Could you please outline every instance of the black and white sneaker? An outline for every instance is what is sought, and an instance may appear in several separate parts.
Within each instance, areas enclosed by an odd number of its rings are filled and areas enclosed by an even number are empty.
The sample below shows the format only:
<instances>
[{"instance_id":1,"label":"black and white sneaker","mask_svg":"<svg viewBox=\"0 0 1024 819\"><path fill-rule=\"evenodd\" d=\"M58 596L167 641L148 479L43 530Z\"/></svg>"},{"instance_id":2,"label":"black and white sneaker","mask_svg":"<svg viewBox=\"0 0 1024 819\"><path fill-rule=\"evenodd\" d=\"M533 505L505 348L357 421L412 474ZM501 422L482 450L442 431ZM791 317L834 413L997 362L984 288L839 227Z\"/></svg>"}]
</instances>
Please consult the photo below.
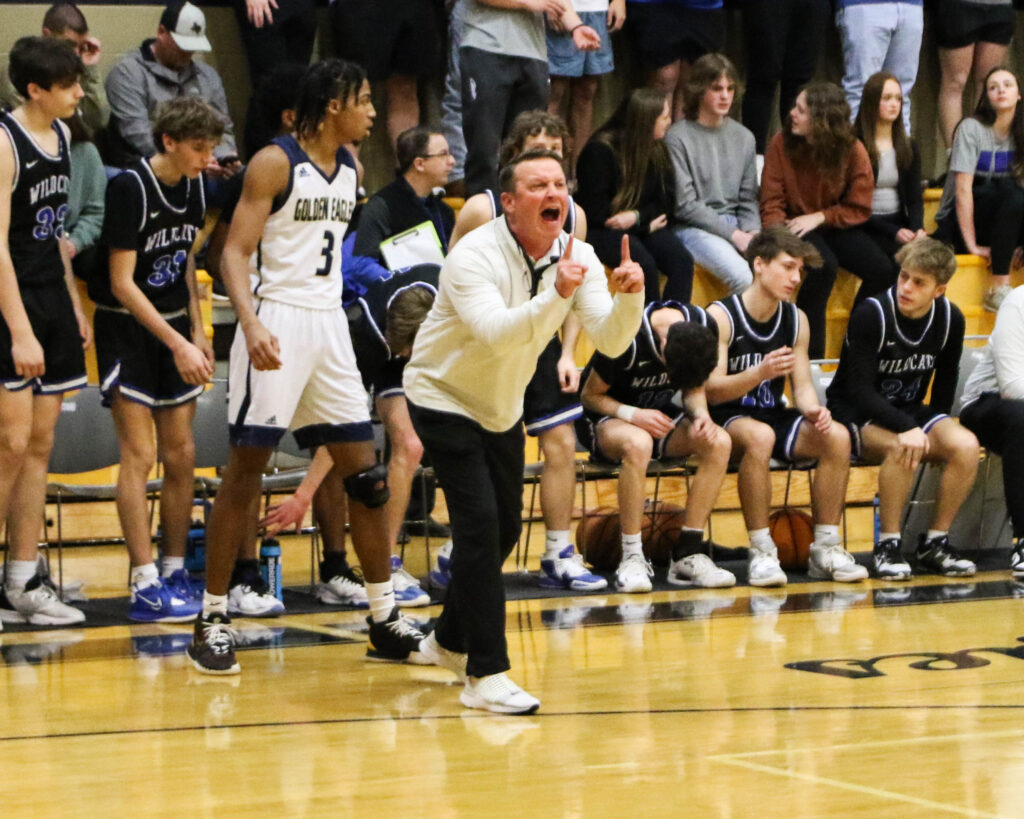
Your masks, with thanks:
<instances>
[{"instance_id":1,"label":"black and white sneaker","mask_svg":"<svg viewBox=\"0 0 1024 819\"><path fill-rule=\"evenodd\" d=\"M372 616L366 618L369 625L369 637L366 655L369 660L387 662L410 662L416 664L424 664L420 657L419 643L424 639L424 635L412 621L404 617L396 605L392 610L387 620L379 623L372 620Z\"/></svg>"},{"instance_id":2,"label":"black and white sneaker","mask_svg":"<svg viewBox=\"0 0 1024 819\"><path fill-rule=\"evenodd\" d=\"M973 576L977 570L973 562L959 555L950 545L946 535L926 541L923 533L919 538L919 544L916 551L916 562L921 569L933 573L953 577Z\"/></svg>"},{"instance_id":3,"label":"black and white sneaker","mask_svg":"<svg viewBox=\"0 0 1024 819\"><path fill-rule=\"evenodd\" d=\"M1011 553L1010 562L1010 569L1013 577L1017 579L1024 579L1024 538L1018 538Z\"/></svg>"},{"instance_id":4,"label":"black and white sneaker","mask_svg":"<svg viewBox=\"0 0 1024 819\"><path fill-rule=\"evenodd\" d=\"M873 567L875 576L879 579L890 580L905 580L911 578L911 568L902 556L900 538L891 538L882 541L875 545L873 552Z\"/></svg>"},{"instance_id":5,"label":"black and white sneaker","mask_svg":"<svg viewBox=\"0 0 1024 819\"><path fill-rule=\"evenodd\" d=\"M230 617L218 613L213 613L205 616L201 615L196 619L192 643L187 647L187 653L196 669L202 673L214 675L231 675L240 673L240 666L236 659L234 650L237 634L231 626Z\"/></svg>"}]
</instances>

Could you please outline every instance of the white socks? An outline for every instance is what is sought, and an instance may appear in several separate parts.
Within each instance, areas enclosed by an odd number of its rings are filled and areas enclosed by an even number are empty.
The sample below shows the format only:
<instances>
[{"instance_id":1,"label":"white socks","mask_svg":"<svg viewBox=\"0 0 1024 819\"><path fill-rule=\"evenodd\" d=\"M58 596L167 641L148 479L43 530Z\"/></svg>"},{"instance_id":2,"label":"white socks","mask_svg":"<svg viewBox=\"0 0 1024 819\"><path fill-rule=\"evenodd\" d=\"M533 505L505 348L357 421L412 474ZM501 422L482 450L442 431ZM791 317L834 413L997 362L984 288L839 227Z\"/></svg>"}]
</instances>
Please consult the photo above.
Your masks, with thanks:
<instances>
[{"instance_id":1,"label":"white socks","mask_svg":"<svg viewBox=\"0 0 1024 819\"><path fill-rule=\"evenodd\" d=\"M365 587L368 599L371 616L374 622L386 622L395 606L395 600L392 579L378 583L365 582Z\"/></svg>"},{"instance_id":2,"label":"white socks","mask_svg":"<svg viewBox=\"0 0 1024 819\"><path fill-rule=\"evenodd\" d=\"M168 578L176 571L184 568L185 560L184 556L176 556L164 555L161 560L161 577Z\"/></svg>"},{"instance_id":3,"label":"white socks","mask_svg":"<svg viewBox=\"0 0 1024 819\"><path fill-rule=\"evenodd\" d=\"M149 563L144 565L131 568L130 577L130 586L133 588L146 588L150 586L155 585L159 578L158 572L154 563Z\"/></svg>"},{"instance_id":4,"label":"white socks","mask_svg":"<svg viewBox=\"0 0 1024 819\"><path fill-rule=\"evenodd\" d=\"M544 559L555 559L570 543L570 534L569 530L547 530L546 534Z\"/></svg>"},{"instance_id":5,"label":"white socks","mask_svg":"<svg viewBox=\"0 0 1024 819\"><path fill-rule=\"evenodd\" d=\"M621 537L622 553L623 558L636 554L643 555L641 533L631 534L622 533Z\"/></svg>"}]
</instances>

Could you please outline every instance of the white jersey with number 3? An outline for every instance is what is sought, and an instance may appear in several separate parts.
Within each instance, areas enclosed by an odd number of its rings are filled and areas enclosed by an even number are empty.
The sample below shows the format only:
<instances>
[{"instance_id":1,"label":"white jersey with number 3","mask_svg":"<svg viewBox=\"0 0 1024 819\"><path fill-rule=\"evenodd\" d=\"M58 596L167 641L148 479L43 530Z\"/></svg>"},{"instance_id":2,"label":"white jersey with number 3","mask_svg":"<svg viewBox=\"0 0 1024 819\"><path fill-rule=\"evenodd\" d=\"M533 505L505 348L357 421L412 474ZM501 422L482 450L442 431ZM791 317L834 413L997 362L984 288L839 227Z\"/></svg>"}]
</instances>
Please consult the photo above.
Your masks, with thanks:
<instances>
[{"instance_id":1,"label":"white jersey with number 3","mask_svg":"<svg viewBox=\"0 0 1024 819\"><path fill-rule=\"evenodd\" d=\"M353 160L347 149L339 148L335 173L329 177L311 160L292 136L276 138L273 143L285 151L291 166L288 188L275 199L261 239L251 261L252 292L256 297L310 309L340 309L342 294L342 243L356 203L357 177Z\"/></svg>"}]
</instances>

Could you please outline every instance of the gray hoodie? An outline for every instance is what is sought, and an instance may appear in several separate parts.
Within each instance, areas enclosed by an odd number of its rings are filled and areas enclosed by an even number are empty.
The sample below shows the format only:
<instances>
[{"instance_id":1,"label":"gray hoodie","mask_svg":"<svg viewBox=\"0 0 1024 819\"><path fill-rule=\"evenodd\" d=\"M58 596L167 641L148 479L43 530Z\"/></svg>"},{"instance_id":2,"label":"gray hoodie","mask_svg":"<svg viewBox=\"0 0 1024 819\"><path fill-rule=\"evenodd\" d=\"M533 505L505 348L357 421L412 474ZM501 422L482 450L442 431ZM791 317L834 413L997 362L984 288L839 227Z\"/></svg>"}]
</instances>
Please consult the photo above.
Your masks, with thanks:
<instances>
[{"instance_id":1,"label":"gray hoodie","mask_svg":"<svg viewBox=\"0 0 1024 819\"><path fill-rule=\"evenodd\" d=\"M111 160L122 168L139 156L149 157L156 153L151 130L150 117L159 103L185 95L197 96L207 102L224 117L225 129L221 142L214 152L218 159L238 155L223 84L215 69L203 62L194 60L179 71L165 67L154 58L151 48L154 39L147 39L138 50L127 53L112 69L106 79L105 88L110 107L111 130L116 136L111 142Z\"/></svg>"}]
</instances>

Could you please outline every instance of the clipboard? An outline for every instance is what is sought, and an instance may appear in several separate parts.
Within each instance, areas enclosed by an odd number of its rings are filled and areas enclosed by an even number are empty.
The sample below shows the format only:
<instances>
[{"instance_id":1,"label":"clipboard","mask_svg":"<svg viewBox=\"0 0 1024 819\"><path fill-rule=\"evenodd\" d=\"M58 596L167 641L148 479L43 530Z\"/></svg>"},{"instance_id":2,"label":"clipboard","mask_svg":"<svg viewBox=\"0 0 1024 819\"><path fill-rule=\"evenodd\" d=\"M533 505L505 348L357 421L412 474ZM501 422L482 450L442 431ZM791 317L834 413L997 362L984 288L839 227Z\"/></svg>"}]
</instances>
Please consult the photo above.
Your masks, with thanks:
<instances>
[{"instance_id":1,"label":"clipboard","mask_svg":"<svg viewBox=\"0 0 1024 819\"><path fill-rule=\"evenodd\" d=\"M394 271L405 269L420 264L433 264L442 265L444 260L442 245L434 225L431 221L427 220L382 242L380 246L381 255L388 269Z\"/></svg>"}]
</instances>

